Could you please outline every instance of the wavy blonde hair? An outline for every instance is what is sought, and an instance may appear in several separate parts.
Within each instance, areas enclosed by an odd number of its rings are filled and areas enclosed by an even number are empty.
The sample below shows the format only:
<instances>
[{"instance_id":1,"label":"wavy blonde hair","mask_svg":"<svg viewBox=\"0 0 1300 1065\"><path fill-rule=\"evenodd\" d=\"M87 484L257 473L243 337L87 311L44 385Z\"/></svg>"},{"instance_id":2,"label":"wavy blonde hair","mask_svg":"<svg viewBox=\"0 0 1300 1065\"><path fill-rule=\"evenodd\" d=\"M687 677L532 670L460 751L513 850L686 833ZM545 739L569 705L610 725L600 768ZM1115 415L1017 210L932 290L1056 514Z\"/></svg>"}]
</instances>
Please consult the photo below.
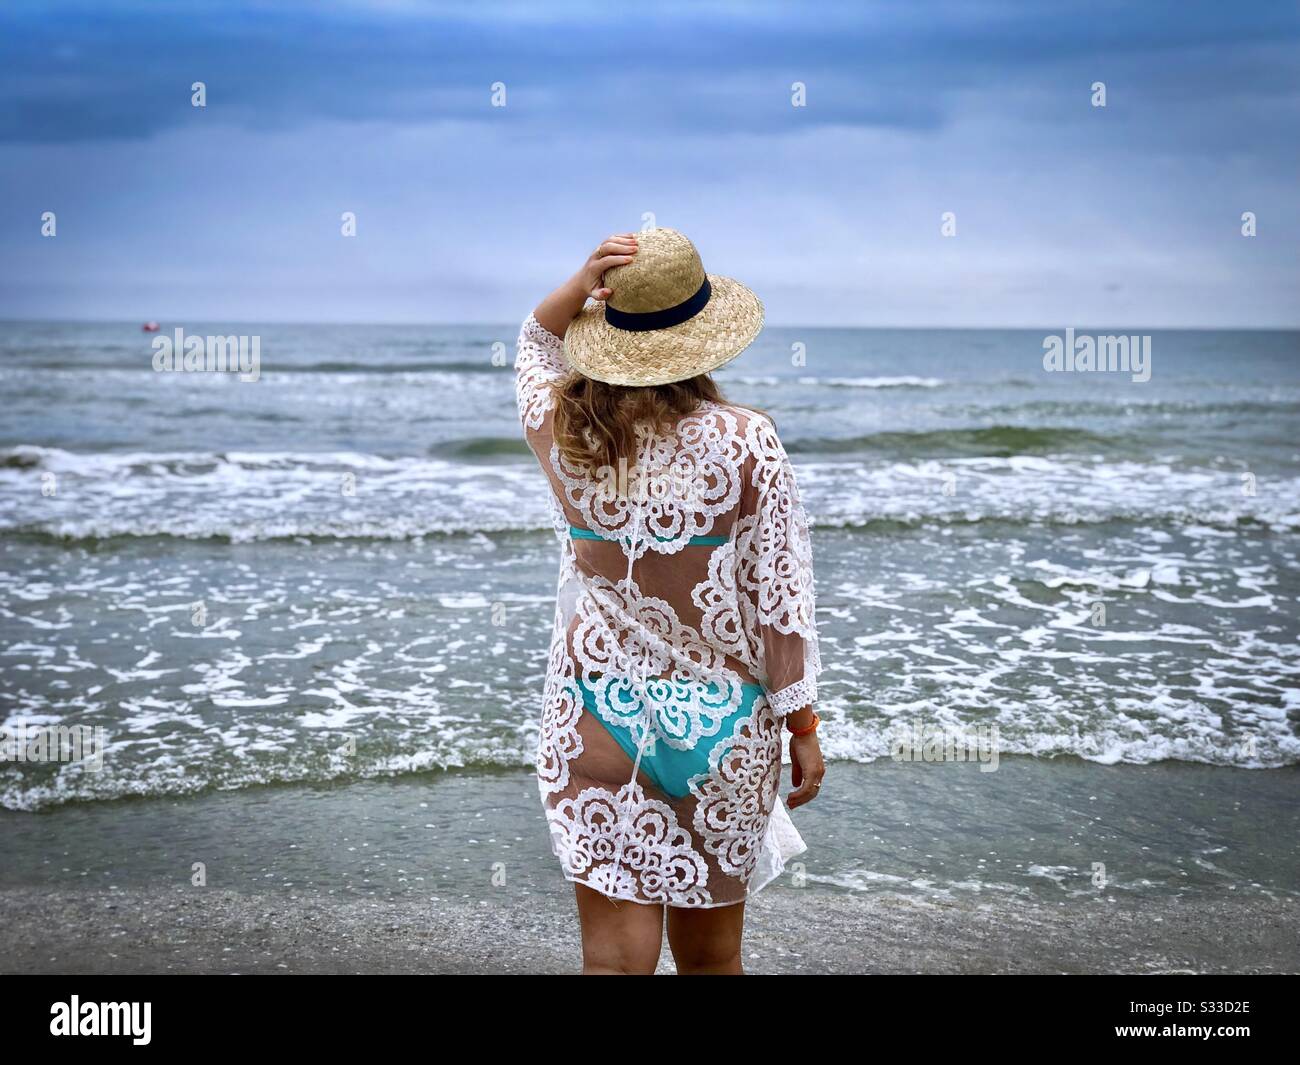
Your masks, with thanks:
<instances>
[{"instance_id":1,"label":"wavy blonde hair","mask_svg":"<svg viewBox=\"0 0 1300 1065\"><path fill-rule=\"evenodd\" d=\"M679 419L696 411L706 402L726 403L714 380L707 373L669 384L649 386L619 386L593 380L575 372L550 386L557 403L552 426L554 441L562 457L571 465L615 468L621 455L632 465L637 461L637 426L646 425L658 432L673 427Z\"/></svg>"}]
</instances>

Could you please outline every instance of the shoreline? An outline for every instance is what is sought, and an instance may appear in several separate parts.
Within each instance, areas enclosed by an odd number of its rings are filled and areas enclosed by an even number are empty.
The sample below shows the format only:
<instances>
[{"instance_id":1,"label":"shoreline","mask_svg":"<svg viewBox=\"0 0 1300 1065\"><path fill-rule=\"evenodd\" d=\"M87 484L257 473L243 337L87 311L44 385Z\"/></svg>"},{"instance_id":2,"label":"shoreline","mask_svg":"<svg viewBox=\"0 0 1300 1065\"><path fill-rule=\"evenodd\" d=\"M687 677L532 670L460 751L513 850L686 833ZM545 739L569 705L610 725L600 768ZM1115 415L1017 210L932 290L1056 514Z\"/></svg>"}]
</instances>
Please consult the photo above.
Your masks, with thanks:
<instances>
[{"instance_id":1,"label":"shoreline","mask_svg":"<svg viewBox=\"0 0 1300 1065\"><path fill-rule=\"evenodd\" d=\"M1296 894L1295 770L1257 771L1179 764L1114 767L1017 757L984 774L975 766L831 763L835 789L794 814L810 852L748 902L743 964L752 973L1275 973L1300 971L1300 895ZM572 892L553 856L531 772L423 774L324 786L293 785L63 806L36 813L0 812L0 970L13 973L577 973L581 943ZM659 972L673 970L665 947Z\"/></svg>"},{"instance_id":2,"label":"shoreline","mask_svg":"<svg viewBox=\"0 0 1300 1065\"><path fill-rule=\"evenodd\" d=\"M318 898L179 887L164 889L54 889L25 887L0 889L3 972L27 974L249 973L562 974L580 971L580 944L574 908L523 896L510 902ZM807 895L793 888L764 891L749 902L743 964L750 974L1281 973L1300 971L1300 905L1292 900L1213 898L1047 904L1022 900L935 902L888 895ZM658 972L674 972L665 944Z\"/></svg>"}]
</instances>

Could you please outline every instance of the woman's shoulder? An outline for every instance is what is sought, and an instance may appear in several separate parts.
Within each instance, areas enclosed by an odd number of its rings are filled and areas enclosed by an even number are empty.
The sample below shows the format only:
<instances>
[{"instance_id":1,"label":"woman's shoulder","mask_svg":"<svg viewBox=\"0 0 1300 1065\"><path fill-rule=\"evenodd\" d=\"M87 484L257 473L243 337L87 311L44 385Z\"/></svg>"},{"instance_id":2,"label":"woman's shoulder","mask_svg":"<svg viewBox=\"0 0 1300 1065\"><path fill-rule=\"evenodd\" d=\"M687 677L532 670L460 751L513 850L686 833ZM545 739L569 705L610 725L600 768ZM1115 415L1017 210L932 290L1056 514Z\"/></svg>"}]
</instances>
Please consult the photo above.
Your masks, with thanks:
<instances>
[{"instance_id":1,"label":"woman's shoulder","mask_svg":"<svg viewBox=\"0 0 1300 1065\"><path fill-rule=\"evenodd\" d=\"M760 451L766 452L781 447L774 419L764 411L724 402L705 404L703 409L710 409L720 413L734 433Z\"/></svg>"},{"instance_id":2,"label":"woman's shoulder","mask_svg":"<svg viewBox=\"0 0 1300 1065\"><path fill-rule=\"evenodd\" d=\"M712 420L723 422L734 431L745 436L754 431L775 434L775 425L771 417L762 411L726 402L717 402L709 401L702 404L692 417L707 417L712 416Z\"/></svg>"},{"instance_id":3,"label":"woman's shoulder","mask_svg":"<svg viewBox=\"0 0 1300 1065\"><path fill-rule=\"evenodd\" d=\"M707 402L680 423L679 434L688 437L708 436L723 445L722 449L738 466L764 468L778 466L784 462L786 457L771 416L761 411L725 402ZM691 431L692 423L696 431Z\"/></svg>"}]
</instances>

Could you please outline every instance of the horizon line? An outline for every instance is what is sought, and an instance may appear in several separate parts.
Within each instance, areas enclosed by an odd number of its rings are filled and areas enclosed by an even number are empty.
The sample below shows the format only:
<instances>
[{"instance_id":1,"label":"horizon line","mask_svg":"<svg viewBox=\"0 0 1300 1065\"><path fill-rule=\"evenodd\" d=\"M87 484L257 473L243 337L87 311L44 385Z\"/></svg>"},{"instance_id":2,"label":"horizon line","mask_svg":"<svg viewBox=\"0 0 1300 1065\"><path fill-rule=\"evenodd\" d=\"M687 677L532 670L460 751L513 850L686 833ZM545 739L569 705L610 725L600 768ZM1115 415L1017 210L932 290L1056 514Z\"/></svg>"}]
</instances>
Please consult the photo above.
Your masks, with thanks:
<instances>
[{"instance_id":1,"label":"horizon line","mask_svg":"<svg viewBox=\"0 0 1300 1065\"><path fill-rule=\"evenodd\" d=\"M778 329L916 331L1051 331L1069 328L1130 334L1135 331L1186 332L1300 332L1300 322L1287 325L1121 325L1112 323L1106 326L1084 325L1004 325L846 324L776 323L768 321L765 326ZM393 320L316 320L267 318L263 319L232 319L226 324L233 325L380 327L498 328L504 325L511 329L518 327L509 321ZM0 316L0 325L26 324L39 325L133 325L138 328L151 319L53 317L41 318ZM196 316L192 320L202 324L213 324L223 320ZM179 326L161 326L159 331L173 330Z\"/></svg>"}]
</instances>

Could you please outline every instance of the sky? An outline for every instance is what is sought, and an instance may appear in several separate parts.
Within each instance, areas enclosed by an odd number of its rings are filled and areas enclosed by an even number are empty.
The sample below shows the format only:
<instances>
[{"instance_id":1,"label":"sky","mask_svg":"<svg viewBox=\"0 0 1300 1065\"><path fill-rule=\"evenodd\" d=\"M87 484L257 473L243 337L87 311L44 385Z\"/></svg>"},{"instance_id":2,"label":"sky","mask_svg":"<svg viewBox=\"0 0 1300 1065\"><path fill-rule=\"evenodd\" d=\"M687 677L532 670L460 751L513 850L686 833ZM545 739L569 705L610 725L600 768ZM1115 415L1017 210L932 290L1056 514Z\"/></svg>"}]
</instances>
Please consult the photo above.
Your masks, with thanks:
<instances>
[{"instance_id":1,"label":"sky","mask_svg":"<svg viewBox=\"0 0 1300 1065\"><path fill-rule=\"evenodd\" d=\"M602 236L658 223L693 238L709 271L741 278L763 298L770 323L782 325L1287 328L1300 326L1300 6L1293 2L909 0L869 3L251 3L6 2L0 10L0 318L507 323L522 319L541 296L570 276ZM206 107L192 106L192 83L205 83ZM344 211L356 215L356 236L341 234ZM1253 212L1257 234L1242 236L1242 212ZM44 213L54 212L56 236L42 236ZM1105 83L1106 107L1094 106L1095 82Z\"/></svg>"}]
</instances>

